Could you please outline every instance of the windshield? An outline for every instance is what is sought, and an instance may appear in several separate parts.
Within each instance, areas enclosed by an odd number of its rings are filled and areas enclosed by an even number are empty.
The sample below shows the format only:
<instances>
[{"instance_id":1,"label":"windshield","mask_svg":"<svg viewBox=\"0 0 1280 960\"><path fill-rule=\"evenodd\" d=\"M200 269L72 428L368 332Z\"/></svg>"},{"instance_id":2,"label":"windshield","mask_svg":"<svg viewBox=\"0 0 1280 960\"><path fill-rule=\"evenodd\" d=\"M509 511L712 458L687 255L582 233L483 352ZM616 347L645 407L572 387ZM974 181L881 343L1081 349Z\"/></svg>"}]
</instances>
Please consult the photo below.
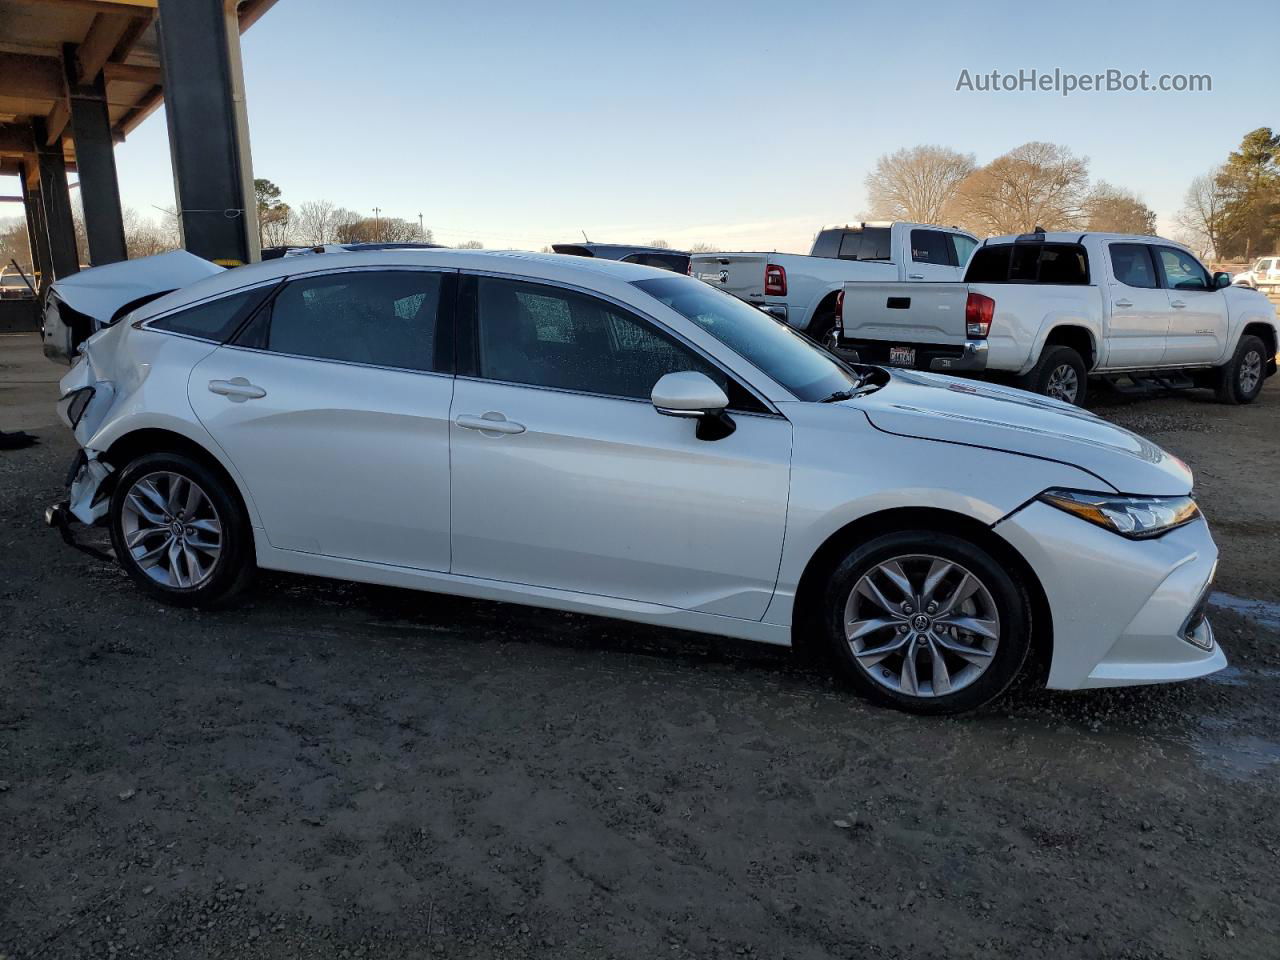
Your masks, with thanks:
<instances>
[{"instance_id":1,"label":"windshield","mask_svg":"<svg viewBox=\"0 0 1280 960\"><path fill-rule=\"evenodd\" d=\"M833 357L782 323L743 301L690 277L674 276L670 278L634 281L635 286L692 321L804 401L818 401L858 385L857 376Z\"/></svg>"}]
</instances>

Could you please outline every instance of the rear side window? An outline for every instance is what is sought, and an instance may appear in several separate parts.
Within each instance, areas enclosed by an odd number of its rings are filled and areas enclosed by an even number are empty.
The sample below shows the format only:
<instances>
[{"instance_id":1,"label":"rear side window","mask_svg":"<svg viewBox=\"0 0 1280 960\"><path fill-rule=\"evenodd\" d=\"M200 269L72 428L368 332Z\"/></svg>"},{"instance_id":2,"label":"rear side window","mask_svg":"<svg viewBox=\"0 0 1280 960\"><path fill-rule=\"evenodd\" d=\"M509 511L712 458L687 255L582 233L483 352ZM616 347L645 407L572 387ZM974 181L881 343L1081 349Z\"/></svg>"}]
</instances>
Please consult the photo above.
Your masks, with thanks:
<instances>
[{"instance_id":1,"label":"rear side window","mask_svg":"<svg viewBox=\"0 0 1280 960\"><path fill-rule=\"evenodd\" d=\"M442 297L448 274L425 271L356 271L298 279L286 284L272 302L236 340L239 345L297 356L429 372L449 372L452 368L452 349L448 325L440 321Z\"/></svg>"},{"instance_id":2,"label":"rear side window","mask_svg":"<svg viewBox=\"0 0 1280 960\"><path fill-rule=\"evenodd\" d=\"M866 261L891 261L890 227L868 227L863 229L845 231L842 236L838 255L840 259Z\"/></svg>"},{"instance_id":3,"label":"rear side window","mask_svg":"<svg viewBox=\"0 0 1280 960\"><path fill-rule=\"evenodd\" d=\"M1110 245L1110 257L1113 273L1117 282L1131 287L1153 289L1159 286L1149 248L1147 244L1135 244L1118 243Z\"/></svg>"},{"instance_id":4,"label":"rear side window","mask_svg":"<svg viewBox=\"0 0 1280 960\"><path fill-rule=\"evenodd\" d=\"M147 324L147 328L166 331L220 343L224 342L232 336L244 320L266 299L274 287L267 285L211 300L178 312L161 317Z\"/></svg>"},{"instance_id":5,"label":"rear side window","mask_svg":"<svg viewBox=\"0 0 1280 960\"><path fill-rule=\"evenodd\" d=\"M947 235L941 231L927 230L912 230L909 235L913 261L941 265L954 265L951 248L948 242Z\"/></svg>"},{"instance_id":6,"label":"rear side window","mask_svg":"<svg viewBox=\"0 0 1280 960\"><path fill-rule=\"evenodd\" d=\"M983 247L977 251L966 272L965 282L1000 283L1004 282L1072 285L1089 284L1088 256L1080 244L1038 243L1016 243Z\"/></svg>"}]
</instances>

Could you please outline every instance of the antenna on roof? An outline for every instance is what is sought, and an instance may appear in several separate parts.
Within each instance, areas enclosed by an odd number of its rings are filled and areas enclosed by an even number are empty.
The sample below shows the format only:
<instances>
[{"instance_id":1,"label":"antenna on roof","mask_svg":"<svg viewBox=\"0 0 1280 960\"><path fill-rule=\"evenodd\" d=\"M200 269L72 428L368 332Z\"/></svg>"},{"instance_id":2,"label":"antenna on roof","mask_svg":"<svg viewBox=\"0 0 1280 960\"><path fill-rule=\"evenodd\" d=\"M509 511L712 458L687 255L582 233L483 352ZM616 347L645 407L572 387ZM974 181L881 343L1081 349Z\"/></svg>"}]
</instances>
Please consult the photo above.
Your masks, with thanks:
<instances>
[{"instance_id":1,"label":"antenna on roof","mask_svg":"<svg viewBox=\"0 0 1280 960\"><path fill-rule=\"evenodd\" d=\"M586 243L590 243L591 242L588 237L584 229L579 232L581 232L584 238L584 242Z\"/></svg>"}]
</instances>

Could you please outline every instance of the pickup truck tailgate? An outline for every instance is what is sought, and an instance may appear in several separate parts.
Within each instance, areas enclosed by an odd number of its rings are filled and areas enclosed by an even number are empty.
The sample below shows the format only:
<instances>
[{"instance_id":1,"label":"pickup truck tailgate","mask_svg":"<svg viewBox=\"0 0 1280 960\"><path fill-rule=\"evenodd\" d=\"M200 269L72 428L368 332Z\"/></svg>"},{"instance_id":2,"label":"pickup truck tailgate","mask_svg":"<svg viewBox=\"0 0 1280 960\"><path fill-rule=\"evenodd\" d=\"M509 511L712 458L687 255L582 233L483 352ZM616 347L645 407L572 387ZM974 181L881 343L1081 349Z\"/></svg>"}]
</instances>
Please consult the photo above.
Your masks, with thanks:
<instances>
[{"instance_id":1,"label":"pickup truck tailgate","mask_svg":"<svg viewBox=\"0 0 1280 960\"><path fill-rule=\"evenodd\" d=\"M884 341L902 344L910 343L960 345L966 340L965 310L968 291L965 283L929 282L911 284L856 282L844 286L843 339L857 341Z\"/></svg>"},{"instance_id":2,"label":"pickup truck tailgate","mask_svg":"<svg viewBox=\"0 0 1280 960\"><path fill-rule=\"evenodd\" d=\"M768 253L715 253L711 254L696 254L692 256L690 269L693 277L707 282L743 299L759 302L764 300L764 273L768 260Z\"/></svg>"}]
</instances>

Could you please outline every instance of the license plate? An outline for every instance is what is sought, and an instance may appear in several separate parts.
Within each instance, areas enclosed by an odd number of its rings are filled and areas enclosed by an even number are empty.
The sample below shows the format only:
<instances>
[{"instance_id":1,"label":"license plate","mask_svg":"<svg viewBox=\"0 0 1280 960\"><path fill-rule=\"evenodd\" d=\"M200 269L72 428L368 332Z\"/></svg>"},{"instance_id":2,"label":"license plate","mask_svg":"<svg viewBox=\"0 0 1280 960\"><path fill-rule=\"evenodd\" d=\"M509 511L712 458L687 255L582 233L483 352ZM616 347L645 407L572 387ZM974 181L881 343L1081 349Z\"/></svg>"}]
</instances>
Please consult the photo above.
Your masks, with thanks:
<instances>
[{"instance_id":1,"label":"license plate","mask_svg":"<svg viewBox=\"0 0 1280 960\"><path fill-rule=\"evenodd\" d=\"M913 347L895 346L891 346L889 350L889 361L891 365L915 366L916 349Z\"/></svg>"}]
</instances>

